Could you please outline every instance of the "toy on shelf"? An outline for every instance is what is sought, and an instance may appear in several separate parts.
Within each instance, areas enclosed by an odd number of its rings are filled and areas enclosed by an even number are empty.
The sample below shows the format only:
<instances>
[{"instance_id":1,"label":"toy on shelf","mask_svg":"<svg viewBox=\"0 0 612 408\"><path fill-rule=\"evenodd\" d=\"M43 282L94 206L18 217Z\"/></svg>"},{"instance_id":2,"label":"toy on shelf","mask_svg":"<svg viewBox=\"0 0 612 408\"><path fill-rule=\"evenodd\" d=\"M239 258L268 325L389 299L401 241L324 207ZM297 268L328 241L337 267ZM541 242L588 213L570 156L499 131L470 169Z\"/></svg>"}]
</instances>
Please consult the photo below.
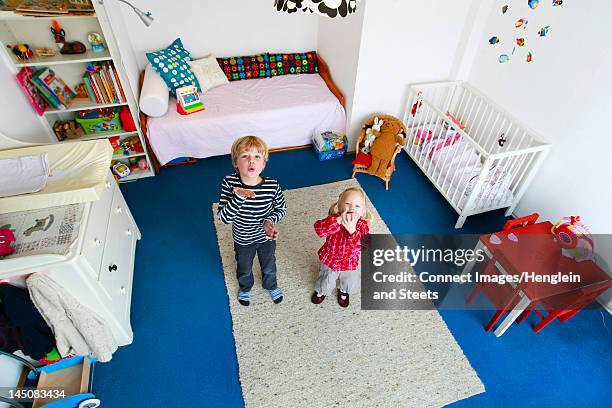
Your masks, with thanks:
<instances>
[{"instance_id":1,"label":"toy on shelf","mask_svg":"<svg viewBox=\"0 0 612 408\"><path fill-rule=\"evenodd\" d=\"M101 34L96 32L92 32L88 34L87 39L91 46L93 52L99 53L104 51L105 47L103 42L103 38Z\"/></svg>"},{"instance_id":2,"label":"toy on shelf","mask_svg":"<svg viewBox=\"0 0 612 408\"><path fill-rule=\"evenodd\" d=\"M124 150L124 154L129 155L135 154L144 153L144 148L143 150L142 144L138 136L131 136L123 139L120 143L121 148Z\"/></svg>"},{"instance_id":3,"label":"toy on shelf","mask_svg":"<svg viewBox=\"0 0 612 408\"><path fill-rule=\"evenodd\" d=\"M113 149L113 156L122 155L123 153L123 149L120 145L120 136L113 136L108 139Z\"/></svg>"},{"instance_id":4,"label":"toy on shelf","mask_svg":"<svg viewBox=\"0 0 612 408\"><path fill-rule=\"evenodd\" d=\"M148 169L148 164L146 158L142 157L144 158L140 158L137 163L138 164L138 168L143 171Z\"/></svg>"},{"instance_id":5,"label":"toy on shelf","mask_svg":"<svg viewBox=\"0 0 612 408\"><path fill-rule=\"evenodd\" d=\"M0 259L11 254L15 251L12 245L16 240L12 230L9 228L2 227L4 228L0 228Z\"/></svg>"},{"instance_id":6,"label":"toy on shelf","mask_svg":"<svg viewBox=\"0 0 612 408\"><path fill-rule=\"evenodd\" d=\"M41 48L35 48L34 50L35 54L39 57L51 57L56 55L56 51L54 49L50 48L43 47Z\"/></svg>"},{"instance_id":7,"label":"toy on shelf","mask_svg":"<svg viewBox=\"0 0 612 408\"><path fill-rule=\"evenodd\" d=\"M81 54L86 52L86 48L84 44L78 41L73 41L67 42L65 38L65 33L64 29L62 29L57 20L54 20L50 29L54 37L60 53L69 55L70 54Z\"/></svg>"},{"instance_id":8,"label":"toy on shelf","mask_svg":"<svg viewBox=\"0 0 612 408\"><path fill-rule=\"evenodd\" d=\"M117 162L112 166L113 172L119 179L120 179L124 178L130 175L131 171L129 166L122 162Z\"/></svg>"},{"instance_id":9,"label":"toy on shelf","mask_svg":"<svg viewBox=\"0 0 612 408\"><path fill-rule=\"evenodd\" d=\"M56 121L53 126L53 130L57 138L60 142L66 139L77 139L83 136L85 132L79 124L74 121L70 120L71 121Z\"/></svg>"},{"instance_id":10,"label":"toy on shelf","mask_svg":"<svg viewBox=\"0 0 612 408\"><path fill-rule=\"evenodd\" d=\"M15 45L7 45L8 48L12 50L13 54L21 61L26 61L33 57L33 52L30 48L28 44L17 44Z\"/></svg>"},{"instance_id":11,"label":"toy on shelf","mask_svg":"<svg viewBox=\"0 0 612 408\"><path fill-rule=\"evenodd\" d=\"M127 106L123 106L120 111L120 117L121 123L123 127L126 132L133 132L137 130L136 126L132 117L129 109Z\"/></svg>"},{"instance_id":12,"label":"toy on shelf","mask_svg":"<svg viewBox=\"0 0 612 408\"><path fill-rule=\"evenodd\" d=\"M97 109L82 110L77 112L76 120L83 128L86 134L101 133L118 132L122 130L119 120L119 114L118 109L112 108L95 108Z\"/></svg>"},{"instance_id":13,"label":"toy on shelf","mask_svg":"<svg viewBox=\"0 0 612 408\"><path fill-rule=\"evenodd\" d=\"M177 105L177 112L183 115L191 114L205 109L205 108L198 94L196 86L189 85L176 89Z\"/></svg>"},{"instance_id":14,"label":"toy on shelf","mask_svg":"<svg viewBox=\"0 0 612 408\"><path fill-rule=\"evenodd\" d=\"M75 99L82 99L89 100L89 96L86 87L84 83L79 83L75 88L76 95Z\"/></svg>"},{"instance_id":15,"label":"toy on shelf","mask_svg":"<svg viewBox=\"0 0 612 408\"><path fill-rule=\"evenodd\" d=\"M580 222L580 216L571 216L562 218L552 227L551 231L555 236L556 241L561 247L564 255L573 258L577 261L589 260L593 259L595 248L590 229Z\"/></svg>"}]
</instances>

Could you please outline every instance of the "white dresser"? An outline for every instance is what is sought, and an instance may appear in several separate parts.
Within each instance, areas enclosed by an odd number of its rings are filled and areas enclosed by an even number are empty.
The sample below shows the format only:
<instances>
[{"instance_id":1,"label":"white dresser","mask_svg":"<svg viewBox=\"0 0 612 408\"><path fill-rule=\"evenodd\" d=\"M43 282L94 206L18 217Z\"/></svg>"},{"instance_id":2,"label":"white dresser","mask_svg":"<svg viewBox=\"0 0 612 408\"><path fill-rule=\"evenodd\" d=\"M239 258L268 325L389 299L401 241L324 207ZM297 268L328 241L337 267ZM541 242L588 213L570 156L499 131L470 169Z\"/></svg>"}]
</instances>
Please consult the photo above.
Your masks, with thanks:
<instances>
[{"instance_id":1,"label":"white dresser","mask_svg":"<svg viewBox=\"0 0 612 408\"><path fill-rule=\"evenodd\" d=\"M106 187L99 201L86 203L77 240L72 245L67 255L35 255L11 258L0 260L0 279L8 279L14 284L22 286L27 275L36 272L45 272L74 296L80 302L95 312L108 323L119 345L131 344L133 336L130 319L131 296L136 243L141 237L140 233L118 186L109 171L107 178Z\"/></svg>"}]
</instances>

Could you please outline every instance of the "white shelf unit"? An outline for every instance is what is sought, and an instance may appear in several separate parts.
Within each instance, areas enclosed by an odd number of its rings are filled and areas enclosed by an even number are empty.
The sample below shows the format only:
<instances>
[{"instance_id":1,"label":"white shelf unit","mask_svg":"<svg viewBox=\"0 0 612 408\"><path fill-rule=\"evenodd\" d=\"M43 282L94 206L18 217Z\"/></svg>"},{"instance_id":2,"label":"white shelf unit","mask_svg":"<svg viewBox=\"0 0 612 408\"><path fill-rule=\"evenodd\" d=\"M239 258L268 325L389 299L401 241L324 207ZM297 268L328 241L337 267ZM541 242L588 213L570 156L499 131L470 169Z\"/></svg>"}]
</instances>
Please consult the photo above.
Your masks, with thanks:
<instances>
[{"instance_id":1,"label":"white shelf unit","mask_svg":"<svg viewBox=\"0 0 612 408\"><path fill-rule=\"evenodd\" d=\"M147 159L148 170L137 169L129 176L119 181L130 181L154 175L143 134L139 126L139 109L127 77L119 50L103 5L93 2L97 14L89 16L70 15L47 17L31 17L18 15L11 12L0 12L0 54L12 73L17 74L22 67L40 68L49 67L74 90L77 85L83 82L83 78L88 62L110 61L116 70L127 101L123 103L99 104L88 99L74 99L66 109L57 109L49 107L39 119L49 134L49 139L60 143L88 140L118 136L122 138L138 135L145 153L138 153L128 156L121 156L113 159L127 163L129 157L143 156ZM78 111L96 108L119 107L128 106L137 129L133 132L123 131L112 133L88 134L81 138L58 142L53 132L53 124L58 120L73 120ZM87 47L86 53L67 55L60 54L50 29L53 20L57 20L65 32L67 41L79 41ZM25 61L20 60L6 47L10 44L28 44L31 49L46 47L58 51L54 57L35 57ZM104 38L105 51L101 52L93 52L87 39L89 32L99 32Z\"/></svg>"}]
</instances>

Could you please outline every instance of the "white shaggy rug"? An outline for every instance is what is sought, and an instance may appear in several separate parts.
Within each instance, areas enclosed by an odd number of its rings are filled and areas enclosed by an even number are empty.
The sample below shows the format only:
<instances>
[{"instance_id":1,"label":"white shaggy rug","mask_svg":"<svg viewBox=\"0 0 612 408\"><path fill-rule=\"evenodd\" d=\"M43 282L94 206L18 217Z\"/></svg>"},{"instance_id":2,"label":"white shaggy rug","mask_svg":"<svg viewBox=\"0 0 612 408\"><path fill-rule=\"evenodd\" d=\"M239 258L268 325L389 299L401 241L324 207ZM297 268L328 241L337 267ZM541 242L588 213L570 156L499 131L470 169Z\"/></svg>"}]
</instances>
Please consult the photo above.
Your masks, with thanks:
<instances>
[{"instance_id":1,"label":"white shaggy rug","mask_svg":"<svg viewBox=\"0 0 612 408\"><path fill-rule=\"evenodd\" d=\"M329 207L346 187L359 185L355 179L330 184L284 191L289 213L279 224L280 235L276 251L279 285L284 293L284 301L278 305L273 304L267 291L261 288L261 273L255 260L255 285L251 292L251 306L241 306L236 299L238 288L235 272L235 264L231 226L221 224L215 215L215 221L229 299L243 395L246 407L326 407L335 406L358 407L439 407L484 392L484 387L437 311L360 311L360 295L351 296L351 305L345 310L337 304L335 296L329 297L320 305L311 304L310 298L318 271L317 251L323 241L314 233L313 224L315 220L325 217ZM372 215L371 233L389 233L388 228L370 203ZM216 215L216 203L212 209Z\"/></svg>"}]
</instances>

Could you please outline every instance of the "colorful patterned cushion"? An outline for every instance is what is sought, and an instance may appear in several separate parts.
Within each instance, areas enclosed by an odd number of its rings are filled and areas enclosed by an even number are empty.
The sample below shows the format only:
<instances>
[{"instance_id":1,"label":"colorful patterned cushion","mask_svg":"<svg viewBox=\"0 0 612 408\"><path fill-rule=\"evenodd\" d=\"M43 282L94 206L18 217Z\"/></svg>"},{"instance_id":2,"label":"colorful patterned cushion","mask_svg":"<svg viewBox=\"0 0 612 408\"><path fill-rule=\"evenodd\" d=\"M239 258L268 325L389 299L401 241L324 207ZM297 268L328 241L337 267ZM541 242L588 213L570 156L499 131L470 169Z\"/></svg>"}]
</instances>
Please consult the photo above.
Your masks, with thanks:
<instances>
[{"instance_id":1,"label":"colorful patterned cushion","mask_svg":"<svg viewBox=\"0 0 612 408\"><path fill-rule=\"evenodd\" d=\"M224 72L229 81L233 81L245 79L250 79L270 77L271 75L269 64L269 58L267 54L260 54L258 55L222 58L216 58L219 65Z\"/></svg>"},{"instance_id":2,"label":"colorful patterned cushion","mask_svg":"<svg viewBox=\"0 0 612 408\"><path fill-rule=\"evenodd\" d=\"M172 94L175 94L176 89L184 86L191 85L195 85L200 92L201 90L199 84L195 76L191 70L187 62L192 59L188 51L184 49L183 45L179 37L174 42L164 49L154 52L146 53L147 57L153 67L160 75L170 90Z\"/></svg>"},{"instance_id":3,"label":"colorful patterned cushion","mask_svg":"<svg viewBox=\"0 0 612 408\"><path fill-rule=\"evenodd\" d=\"M282 54L283 53L269 54L269 61L271 73L271 76L285 75L290 74L294 74L319 73L316 50L311 52Z\"/></svg>"}]
</instances>

